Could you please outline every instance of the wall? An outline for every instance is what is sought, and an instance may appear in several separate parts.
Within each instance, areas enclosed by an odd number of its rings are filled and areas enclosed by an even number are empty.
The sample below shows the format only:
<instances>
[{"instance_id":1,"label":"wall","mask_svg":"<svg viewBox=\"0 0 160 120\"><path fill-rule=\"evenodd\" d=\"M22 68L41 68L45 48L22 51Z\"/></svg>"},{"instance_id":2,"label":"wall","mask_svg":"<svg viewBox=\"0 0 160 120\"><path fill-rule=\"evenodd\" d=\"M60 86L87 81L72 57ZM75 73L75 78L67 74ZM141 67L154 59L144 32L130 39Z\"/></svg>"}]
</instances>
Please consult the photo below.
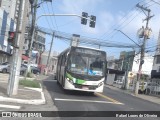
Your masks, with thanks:
<instances>
[{"instance_id":1,"label":"wall","mask_svg":"<svg viewBox=\"0 0 160 120\"><path fill-rule=\"evenodd\" d=\"M148 54L145 54L144 63L142 66L142 72L143 74L147 74L150 75L151 73L153 62L153 60L154 58ZM140 54L136 56L135 57L133 63L132 72L133 72L137 73L139 68L139 64L140 60L139 62Z\"/></svg>"},{"instance_id":2,"label":"wall","mask_svg":"<svg viewBox=\"0 0 160 120\"><path fill-rule=\"evenodd\" d=\"M114 85L113 84L115 78L115 74L107 74L107 77L106 84L110 85Z\"/></svg>"}]
</instances>

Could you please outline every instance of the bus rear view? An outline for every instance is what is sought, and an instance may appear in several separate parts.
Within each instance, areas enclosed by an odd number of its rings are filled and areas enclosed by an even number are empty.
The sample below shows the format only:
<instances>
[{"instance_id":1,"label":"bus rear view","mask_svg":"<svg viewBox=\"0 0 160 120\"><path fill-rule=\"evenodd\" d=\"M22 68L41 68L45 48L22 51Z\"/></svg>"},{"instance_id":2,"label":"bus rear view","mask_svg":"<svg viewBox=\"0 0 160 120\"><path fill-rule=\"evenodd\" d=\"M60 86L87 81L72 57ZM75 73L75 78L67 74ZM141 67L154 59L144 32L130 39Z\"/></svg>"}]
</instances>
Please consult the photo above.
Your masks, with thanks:
<instances>
[{"instance_id":1,"label":"bus rear view","mask_svg":"<svg viewBox=\"0 0 160 120\"><path fill-rule=\"evenodd\" d=\"M106 71L106 53L103 51L98 50L89 48L79 47L71 47L71 48L62 53L58 58L57 76L58 80L57 78L58 83L60 83L64 89L73 90L85 91L92 92L103 92L104 83ZM64 63L64 64L62 63L63 61Z\"/></svg>"}]
</instances>

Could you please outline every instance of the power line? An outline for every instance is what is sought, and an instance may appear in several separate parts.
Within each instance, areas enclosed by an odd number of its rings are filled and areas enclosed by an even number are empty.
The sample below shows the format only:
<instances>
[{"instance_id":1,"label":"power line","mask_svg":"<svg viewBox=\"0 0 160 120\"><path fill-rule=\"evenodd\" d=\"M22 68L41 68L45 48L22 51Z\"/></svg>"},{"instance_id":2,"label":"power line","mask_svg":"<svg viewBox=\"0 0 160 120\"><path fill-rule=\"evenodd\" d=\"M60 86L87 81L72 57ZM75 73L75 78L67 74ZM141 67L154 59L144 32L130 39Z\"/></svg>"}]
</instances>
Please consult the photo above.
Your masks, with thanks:
<instances>
[{"instance_id":1,"label":"power line","mask_svg":"<svg viewBox=\"0 0 160 120\"><path fill-rule=\"evenodd\" d=\"M114 24L111 28L118 26L117 27L116 29L117 29L121 28L119 27L122 26L123 23L126 23L124 22L128 19L124 19L129 15L127 14L126 14L120 19L120 25L117 26L117 25L118 24ZM109 31L105 32L102 36L99 37L102 38L106 37L107 34L108 36L114 32L115 32L114 29L110 32ZM129 16L130 17L132 17L133 14ZM131 9L132 11L135 7ZM121 20L122 22L121 24ZM122 20L123 20L125 21L123 21Z\"/></svg>"},{"instance_id":2,"label":"power line","mask_svg":"<svg viewBox=\"0 0 160 120\"><path fill-rule=\"evenodd\" d=\"M123 26L123 24L129 19L125 19L121 24L122 25L117 26L118 27L114 29L121 29L127 26L127 25L133 21L133 19L134 19L138 16L137 15L141 13L143 11L140 12L134 16L135 17L130 20L132 21L129 21L129 23L126 23L128 24ZM112 33L114 34L110 37L112 37L118 32L114 30L112 30L108 35L108 36L112 34ZM120 21L124 19L128 14L124 16L123 17ZM129 18L132 17L135 13L131 15L127 18ZM135 9L135 7L133 8L130 10ZM115 25L116 26L116 23L113 27L112 25L112 29ZM144 1L144 0L140 2L138 3L140 3ZM148 3L144 3L146 4L150 3L149 1ZM124 26L121 28L119 27ZM136 8L136 10L137 10L137 9Z\"/></svg>"},{"instance_id":3,"label":"power line","mask_svg":"<svg viewBox=\"0 0 160 120\"><path fill-rule=\"evenodd\" d=\"M46 20L48 24L50 29L52 29L47 17L45 17ZM42 3L42 7L45 14L46 14L43 4ZM54 27L54 26L53 25L53 27Z\"/></svg>"},{"instance_id":4,"label":"power line","mask_svg":"<svg viewBox=\"0 0 160 120\"><path fill-rule=\"evenodd\" d=\"M123 44L125 43L118 44L116 41L115 43L111 42L107 42L101 41L101 42L95 39L93 39L81 36L80 38L80 42L83 43L89 44L102 46L107 47L112 47L127 48L134 48L138 47L132 44ZM60 38L58 39L62 39L71 40L72 38L72 34L65 33L63 32L55 31L41 27L36 28L40 31L50 35L52 35L50 34L54 32L55 33L55 37Z\"/></svg>"},{"instance_id":5,"label":"power line","mask_svg":"<svg viewBox=\"0 0 160 120\"><path fill-rule=\"evenodd\" d=\"M74 21L78 19L76 18L73 19L69 21L64 24L58 26L56 27L61 27L71 24L73 24Z\"/></svg>"},{"instance_id":6,"label":"power line","mask_svg":"<svg viewBox=\"0 0 160 120\"><path fill-rule=\"evenodd\" d=\"M54 16L54 20L56 25L57 30L59 30L58 27L56 20L56 17ZM51 9L54 15L54 13L54 11L52 5L53 7L53 3L51 3L51 8L53 9Z\"/></svg>"},{"instance_id":7,"label":"power line","mask_svg":"<svg viewBox=\"0 0 160 120\"><path fill-rule=\"evenodd\" d=\"M49 17L50 19L52 24L54 27L55 28L56 28L53 23L52 17L50 15ZM50 13L48 2L46 3L48 12ZM54 15L53 17L55 17ZM51 8L52 8L52 7L51 6Z\"/></svg>"}]
</instances>

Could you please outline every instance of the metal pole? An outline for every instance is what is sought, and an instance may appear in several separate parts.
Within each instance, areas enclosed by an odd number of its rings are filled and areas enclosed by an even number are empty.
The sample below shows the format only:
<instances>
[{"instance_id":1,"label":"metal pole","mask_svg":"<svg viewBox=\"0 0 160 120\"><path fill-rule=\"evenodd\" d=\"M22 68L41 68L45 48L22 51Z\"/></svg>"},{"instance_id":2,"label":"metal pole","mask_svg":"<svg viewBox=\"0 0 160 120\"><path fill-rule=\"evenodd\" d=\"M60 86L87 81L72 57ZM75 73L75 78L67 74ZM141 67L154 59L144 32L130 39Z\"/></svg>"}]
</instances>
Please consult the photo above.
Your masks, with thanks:
<instances>
[{"instance_id":1,"label":"metal pole","mask_svg":"<svg viewBox=\"0 0 160 120\"><path fill-rule=\"evenodd\" d=\"M29 72L31 72L30 67L30 63L32 51L32 46L34 38L35 31L36 17L36 13L38 0L36 0L35 3L35 5L32 4L31 6L32 14L32 22L31 31L30 36L31 34L31 39L29 45L30 43L29 48L28 53L29 51L28 56L28 62L27 67L28 65L27 70L25 76L25 80L27 76L28 71Z\"/></svg>"},{"instance_id":2,"label":"metal pole","mask_svg":"<svg viewBox=\"0 0 160 120\"><path fill-rule=\"evenodd\" d=\"M123 70L123 66L124 58L122 59L121 68L121 72Z\"/></svg>"},{"instance_id":3,"label":"metal pole","mask_svg":"<svg viewBox=\"0 0 160 120\"><path fill-rule=\"evenodd\" d=\"M47 75L48 73L49 66L50 56L52 49L54 37L54 33L53 31L52 39L50 47L49 53L47 61L47 66L46 64L47 70Z\"/></svg>"}]
</instances>

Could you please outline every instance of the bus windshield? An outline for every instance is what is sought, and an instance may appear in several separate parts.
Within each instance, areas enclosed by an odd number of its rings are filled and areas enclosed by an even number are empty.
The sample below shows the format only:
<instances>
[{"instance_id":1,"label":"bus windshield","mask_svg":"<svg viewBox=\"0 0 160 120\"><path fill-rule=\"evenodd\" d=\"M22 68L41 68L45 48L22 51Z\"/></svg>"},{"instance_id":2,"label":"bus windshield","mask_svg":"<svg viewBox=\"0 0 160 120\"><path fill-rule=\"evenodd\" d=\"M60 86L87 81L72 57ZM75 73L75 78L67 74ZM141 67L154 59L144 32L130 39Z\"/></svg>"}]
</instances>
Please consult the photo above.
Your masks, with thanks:
<instances>
[{"instance_id":1,"label":"bus windshield","mask_svg":"<svg viewBox=\"0 0 160 120\"><path fill-rule=\"evenodd\" d=\"M98 56L94 55L96 56L91 55L93 56L88 56L79 54L77 55L71 54L70 58L69 59L68 66L68 70L74 73L88 75L92 75L92 76L96 75L97 76L103 76L104 74L105 64L105 60L104 58L100 58L100 56Z\"/></svg>"}]
</instances>

